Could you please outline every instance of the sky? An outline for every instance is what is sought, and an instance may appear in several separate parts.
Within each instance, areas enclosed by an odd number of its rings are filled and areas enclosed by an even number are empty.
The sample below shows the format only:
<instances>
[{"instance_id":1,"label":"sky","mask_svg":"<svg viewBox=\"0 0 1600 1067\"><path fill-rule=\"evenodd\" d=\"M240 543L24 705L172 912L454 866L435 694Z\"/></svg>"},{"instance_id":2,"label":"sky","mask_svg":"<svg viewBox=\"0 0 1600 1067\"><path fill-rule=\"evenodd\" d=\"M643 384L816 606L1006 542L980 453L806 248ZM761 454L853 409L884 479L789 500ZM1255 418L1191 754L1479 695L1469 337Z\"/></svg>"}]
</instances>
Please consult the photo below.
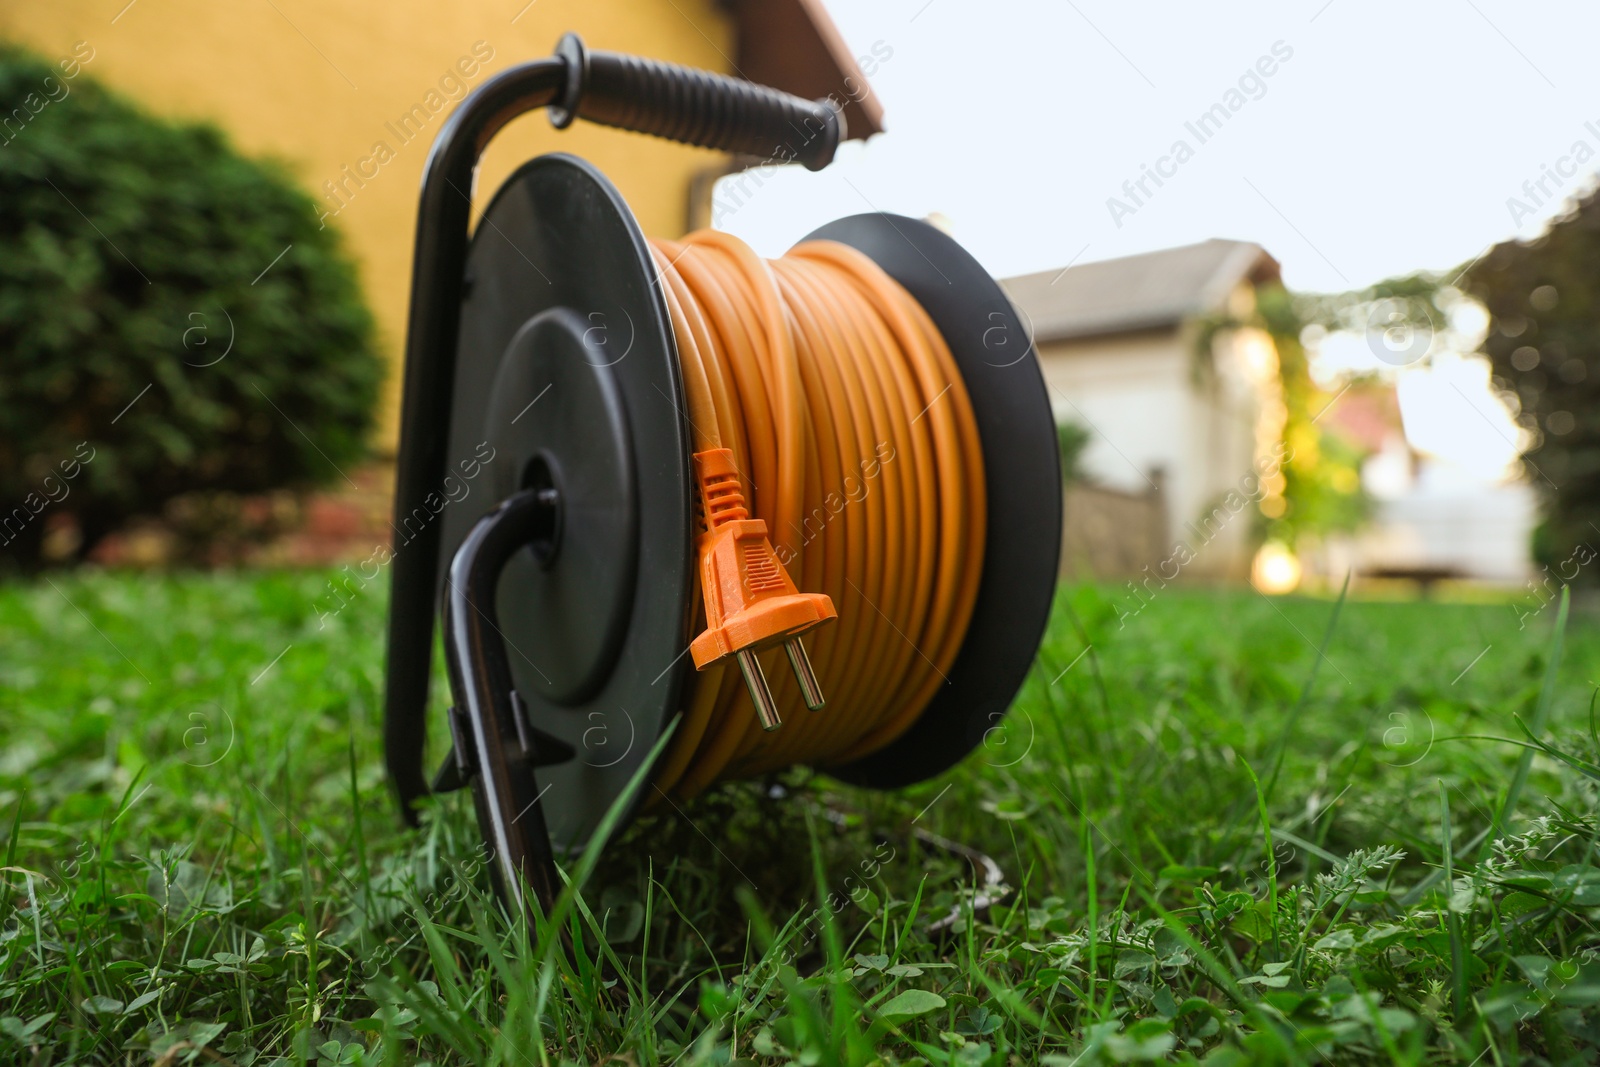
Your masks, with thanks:
<instances>
[{"instance_id":1,"label":"sky","mask_svg":"<svg viewBox=\"0 0 1600 1067\"><path fill-rule=\"evenodd\" d=\"M1578 157L1600 151L1600 70L1591 49L1600 36L1600 5L1493 0L1285 0L1210 4L1100 0L831 0L829 8L885 108L888 133L843 147L832 167L816 174L783 167L746 196L723 194L716 222L773 256L825 221L866 210L947 217L954 235L994 274L1001 277L1221 237L1257 241L1281 261L1286 284L1300 290L1341 291L1419 269L1446 270L1465 264L1497 240L1534 236L1567 196L1583 191L1600 158L1581 164ZM1212 105L1243 100L1219 128L1189 130ZM1148 177L1137 202L1123 187L1158 165L1168 174L1159 187Z\"/></svg>"},{"instance_id":2,"label":"sky","mask_svg":"<svg viewBox=\"0 0 1600 1067\"><path fill-rule=\"evenodd\" d=\"M773 167L740 190L721 184L713 221L773 257L828 220L865 211L943 216L952 234L998 278L1223 237L1258 242L1280 261L1289 288L1338 293L1420 270L1455 273L1497 241L1533 238L1600 169L1600 69L1591 52L1600 35L1600 4L1498 0L1250 0L1228 3L1091 0L833 0L827 5L885 107L887 133L842 147L833 165L820 173ZM1348 370L1380 372L1396 382L1409 443L1485 485L1516 477L1520 432L1490 388L1487 362L1466 352L1440 351L1399 370L1373 357L1365 340L1336 334L1323 354ZM1200 123L1215 104L1227 119Z\"/></svg>"}]
</instances>

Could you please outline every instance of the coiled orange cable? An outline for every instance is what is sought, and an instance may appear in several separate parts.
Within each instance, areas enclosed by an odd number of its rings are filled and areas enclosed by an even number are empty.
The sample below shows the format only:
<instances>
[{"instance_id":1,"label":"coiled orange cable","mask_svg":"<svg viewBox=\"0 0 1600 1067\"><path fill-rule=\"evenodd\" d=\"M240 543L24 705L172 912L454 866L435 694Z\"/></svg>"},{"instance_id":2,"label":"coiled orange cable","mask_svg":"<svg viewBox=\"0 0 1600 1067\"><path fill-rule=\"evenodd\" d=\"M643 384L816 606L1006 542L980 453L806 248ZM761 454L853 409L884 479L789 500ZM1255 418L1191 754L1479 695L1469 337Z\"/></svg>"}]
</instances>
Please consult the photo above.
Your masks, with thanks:
<instances>
[{"instance_id":1,"label":"coiled orange cable","mask_svg":"<svg viewBox=\"0 0 1600 1067\"><path fill-rule=\"evenodd\" d=\"M697 676L685 701L684 719L656 775L656 785L670 795L690 796L719 779L753 775L797 763L823 766L848 762L889 744L913 724L945 678L966 633L978 589L985 536L985 491L979 439L968 395L944 340L916 300L861 252L833 242L809 242L770 262L730 235L702 230L679 241L654 240L654 255L678 343L695 451L730 448L753 516L766 522L775 552L800 590L827 594L837 607L838 621L807 635L827 706L808 712L790 672L768 667L784 725L771 733L762 731L738 672L718 663Z\"/></svg>"}]
</instances>

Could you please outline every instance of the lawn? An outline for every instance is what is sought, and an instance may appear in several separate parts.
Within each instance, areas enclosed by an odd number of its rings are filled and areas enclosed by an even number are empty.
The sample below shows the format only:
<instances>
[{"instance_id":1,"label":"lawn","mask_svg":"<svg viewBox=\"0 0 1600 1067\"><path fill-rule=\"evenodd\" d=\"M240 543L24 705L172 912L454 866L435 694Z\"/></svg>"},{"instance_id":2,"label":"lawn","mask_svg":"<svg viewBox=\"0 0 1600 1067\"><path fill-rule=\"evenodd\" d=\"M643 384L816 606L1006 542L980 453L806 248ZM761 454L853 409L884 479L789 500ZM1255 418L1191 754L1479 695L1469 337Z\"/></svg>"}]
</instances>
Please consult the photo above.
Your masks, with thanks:
<instances>
[{"instance_id":1,"label":"lawn","mask_svg":"<svg viewBox=\"0 0 1600 1067\"><path fill-rule=\"evenodd\" d=\"M1599 622L1576 610L1560 635L1560 603L1391 603L1168 588L1134 614L1132 595L1090 585L1062 591L1040 665L1004 726L956 772L901 794L866 794L805 772L725 787L677 812L631 826L558 909L537 949L492 904L465 795L444 799L419 833L398 829L381 770L379 741L384 601L378 582L318 625L326 574L148 577L84 573L0 588L0 834L6 853L0 920L0 1061L23 1063L508 1063L834 1063L1076 1064L1195 1058L1218 1062L1594 1062L1600 1045L1600 870L1594 869L1599 743L1589 708L1600 666ZM940 839L979 849L997 861L1009 893L1000 901Z\"/></svg>"}]
</instances>

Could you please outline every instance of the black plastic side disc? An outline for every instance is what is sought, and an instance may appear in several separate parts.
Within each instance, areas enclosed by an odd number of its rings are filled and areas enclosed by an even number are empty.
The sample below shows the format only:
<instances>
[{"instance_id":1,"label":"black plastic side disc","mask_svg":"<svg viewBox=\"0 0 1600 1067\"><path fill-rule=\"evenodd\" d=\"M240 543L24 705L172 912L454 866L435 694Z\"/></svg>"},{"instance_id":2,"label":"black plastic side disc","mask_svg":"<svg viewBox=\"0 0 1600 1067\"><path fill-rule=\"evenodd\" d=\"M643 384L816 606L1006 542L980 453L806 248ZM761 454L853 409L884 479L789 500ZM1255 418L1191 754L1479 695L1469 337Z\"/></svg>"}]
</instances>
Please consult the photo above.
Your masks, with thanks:
<instances>
[{"instance_id":1,"label":"black plastic side disc","mask_svg":"<svg viewBox=\"0 0 1600 1067\"><path fill-rule=\"evenodd\" d=\"M688 432L677 356L645 239L619 194L590 164L559 153L534 159L509 178L483 214L469 252L450 434L450 455L481 464L462 497L448 484L439 492L454 501L443 509L441 573L477 517L521 488L554 487L559 495L559 526L553 539L514 558L500 578L498 627L532 725L572 745L575 759L539 769L543 812L556 850L582 847L677 710L690 659L684 654L690 620L692 509Z\"/></svg>"},{"instance_id":2,"label":"black plastic side disc","mask_svg":"<svg viewBox=\"0 0 1600 1067\"><path fill-rule=\"evenodd\" d=\"M601 336L571 308L553 308L529 320L507 349L495 381L487 427L488 442L505 461L490 465L494 496L501 500L522 489L556 488L559 502L554 537L513 557L501 573L498 597L501 630L527 635L527 648L545 650L532 693L562 706L578 706L592 699L609 677L628 627L635 590L638 550L638 501L628 414ZM540 404L557 396L561 402Z\"/></svg>"},{"instance_id":3,"label":"black plastic side disc","mask_svg":"<svg viewBox=\"0 0 1600 1067\"><path fill-rule=\"evenodd\" d=\"M970 396L982 447L987 493L987 535L980 588L966 637L943 685L914 725L893 743L855 762L824 769L846 782L880 788L896 788L930 778L959 762L999 725L1032 664L1047 624L1059 563L1062 510L1062 488L1055 423L1043 377L1028 336L1003 290L967 251L940 230L914 219L878 213L857 215L825 225L806 238L837 241L863 252L908 290L927 312L948 344Z\"/></svg>"}]
</instances>

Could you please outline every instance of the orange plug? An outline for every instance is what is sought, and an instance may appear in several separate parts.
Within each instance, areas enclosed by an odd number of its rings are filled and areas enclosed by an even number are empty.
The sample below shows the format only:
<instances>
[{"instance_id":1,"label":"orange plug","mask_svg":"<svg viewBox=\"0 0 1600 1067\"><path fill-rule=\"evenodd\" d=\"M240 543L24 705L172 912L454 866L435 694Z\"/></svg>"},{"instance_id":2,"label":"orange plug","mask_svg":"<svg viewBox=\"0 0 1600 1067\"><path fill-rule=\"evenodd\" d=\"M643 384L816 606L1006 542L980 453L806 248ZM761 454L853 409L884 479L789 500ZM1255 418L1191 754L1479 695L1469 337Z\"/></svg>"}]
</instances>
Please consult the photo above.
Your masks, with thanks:
<instances>
[{"instance_id":1,"label":"orange plug","mask_svg":"<svg viewBox=\"0 0 1600 1067\"><path fill-rule=\"evenodd\" d=\"M750 517L729 448L719 448L693 454L707 528L699 540L702 585L708 628L689 645L697 670L734 655L765 730L775 730L782 722L755 652L782 643L809 709L818 710L826 703L800 638L803 634L838 617L828 595L799 592L773 550L764 520Z\"/></svg>"}]
</instances>

